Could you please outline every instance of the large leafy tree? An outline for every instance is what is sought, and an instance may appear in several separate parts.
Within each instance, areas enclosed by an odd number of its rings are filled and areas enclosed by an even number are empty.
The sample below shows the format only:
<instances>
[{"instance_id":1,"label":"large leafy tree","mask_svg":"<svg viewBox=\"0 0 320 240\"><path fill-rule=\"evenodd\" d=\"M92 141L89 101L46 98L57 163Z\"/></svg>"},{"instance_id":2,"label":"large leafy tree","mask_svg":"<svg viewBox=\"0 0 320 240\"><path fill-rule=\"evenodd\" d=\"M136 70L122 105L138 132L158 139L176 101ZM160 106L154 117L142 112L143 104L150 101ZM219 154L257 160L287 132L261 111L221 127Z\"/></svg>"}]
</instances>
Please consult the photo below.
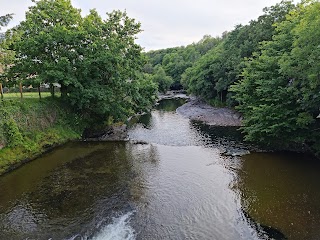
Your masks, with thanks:
<instances>
[{"instance_id":1,"label":"large leafy tree","mask_svg":"<svg viewBox=\"0 0 320 240\"><path fill-rule=\"evenodd\" d=\"M200 58L197 62L195 62L193 66L185 71L182 76L182 84L187 88L189 93L192 93L207 100L213 99L218 96L218 92L213 90L216 83L224 72L224 70L220 61L219 57L221 53L221 45L211 50L206 54ZM213 74L213 72L218 73L219 70L220 74Z\"/></svg>"},{"instance_id":2,"label":"large leafy tree","mask_svg":"<svg viewBox=\"0 0 320 240\"><path fill-rule=\"evenodd\" d=\"M19 78L25 82L29 81L33 84L46 83L52 84L58 82L61 86L61 95L64 100L94 119L106 120L111 118L117 120L122 119L136 111L141 110L152 103L156 87L147 79L143 79L140 71L145 62L141 54L141 47L135 43L136 34L140 32L140 24L133 19L129 18L125 12L115 11L107 15L107 19L103 20L94 9L88 16L82 17L79 10L73 7L70 0L32 0L36 4L30 8L26 15L26 20L19 25L16 30L18 38L10 47L16 52L16 61L10 72L12 77ZM151 92L144 100L142 95L146 88Z\"/></svg>"},{"instance_id":3,"label":"large leafy tree","mask_svg":"<svg viewBox=\"0 0 320 240\"><path fill-rule=\"evenodd\" d=\"M243 113L245 118L243 130L246 134L246 139L269 144L275 144L307 143L313 145L318 142L318 135L317 126L319 123L316 119L319 109L320 102L319 95L319 63L316 61L319 57L317 48L320 44L319 37L319 11L320 3L315 1L310 3L300 4L296 10L291 12L284 21L277 25L276 33L272 41L267 42L263 45L261 54L256 54L253 58L249 59L243 73L244 79L231 88L235 93L236 99L239 103L238 109Z\"/></svg>"},{"instance_id":4,"label":"large leafy tree","mask_svg":"<svg viewBox=\"0 0 320 240\"><path fill-rule=\"evenodd\" d=\"M281 66L283 70L292 78L293 85L299 88L301 95L299 101L302 106L314 115L319 113L320 103L320 27L320 3L316 0L311 2L307 2L302 4L299 11L294 14L291 18L299 19L298 13L302 16L301 19L293 29L293 34L294 38L292 46L292 50L289 57L283 59Z\"/></svg>"},{"instance_id":5,"label":"large leafy tree","mask_svg":"<svg viewBox=\"0 0 320 240\"><path fill-rule=\"evenodd\" d=\"M89 15L84 18L81 26L81 45L78 50L81 60L76 63L76 74L77 84L72 86L70 94L71 103L81 109L94 109L94 112L105 117L111 116L115 118L122 118L129 114L132 114L133 109L132 106L137 106L134 100L138 97L131 94L138 94L138 91L131 91L130 88L140 86L147 86L144 84L135 83L141 79L140 71L145 62L141 54L141 47L135 43L135 35L140 32L140 25L126 15L128 14L117 11L110 13L107 20L103 21L96 11L92 10Z\"/></svg>"},{"instance_id":6,"label":"large leafy tree","mask_svg":"<svg viewBox=\"0 0 320 240\"><path fill-rule=\"evenodd\" d=\"M16 59L14 67L11 70L12 76L24 80L32 77L32 83L59 83L61 87L62 96L65 97L67 93L67 87L72 84L77 84L74 73L75 64L79 59L79 55L77 51L79 47L79 29L82 19L80 14L80 10L74 8L71 4L70 0L45 0L37 1L33 0L36 4L30 8L26 15L26 20L19 25L16 30L20 38L19 40L14 42L12 48L16 53Z\"/></svg>"}]
</instances>

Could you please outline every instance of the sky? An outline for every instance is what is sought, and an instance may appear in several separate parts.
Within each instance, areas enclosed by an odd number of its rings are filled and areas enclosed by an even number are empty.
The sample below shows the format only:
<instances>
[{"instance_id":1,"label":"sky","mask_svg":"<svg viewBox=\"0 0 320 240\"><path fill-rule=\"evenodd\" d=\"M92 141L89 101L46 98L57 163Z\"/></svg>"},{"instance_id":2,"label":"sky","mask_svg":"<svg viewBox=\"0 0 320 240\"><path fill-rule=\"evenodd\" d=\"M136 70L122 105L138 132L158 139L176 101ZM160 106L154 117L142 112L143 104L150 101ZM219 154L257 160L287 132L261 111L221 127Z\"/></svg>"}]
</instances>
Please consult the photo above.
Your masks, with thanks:
<instances>
[{"instance_id":1,"label":"sky","mask_svg":"<svg viewBox=\"0 0 320 240\"><path fill-rule=\"evenodd\" d=\"M106 17L105 13L115 10L126 10L129 16L141 22L143 32L138 35L137 41L146 51L186 45L199 41L204 35L219 36L225 31L229 31L239 24L246 24L251 20L255 19L263 13L262 9L273 5L282 1L280 0L181 0L91 0L71 0L75 7L81 9L83 15L88 14L89 10L95 8L101 16ZM31 0L0 0L0 16L10 13L15 13L13 21L9 24L9 28L14 26L24 19L25 13L32 4ZM6 28L1 29L6 31Z\"/></svg>"}]
</instances>

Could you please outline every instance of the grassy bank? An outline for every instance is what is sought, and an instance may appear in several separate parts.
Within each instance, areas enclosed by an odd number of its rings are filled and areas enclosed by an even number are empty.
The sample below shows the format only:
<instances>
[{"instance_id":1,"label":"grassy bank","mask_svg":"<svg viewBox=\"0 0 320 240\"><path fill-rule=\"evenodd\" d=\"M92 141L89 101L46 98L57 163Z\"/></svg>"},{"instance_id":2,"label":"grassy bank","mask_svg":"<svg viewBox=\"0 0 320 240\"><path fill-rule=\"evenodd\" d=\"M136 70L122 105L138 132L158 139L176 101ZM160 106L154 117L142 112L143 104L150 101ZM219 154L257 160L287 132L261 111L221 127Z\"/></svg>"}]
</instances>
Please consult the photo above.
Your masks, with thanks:
<instances>
[{"instance_id":1,"label":"grassy bank","mask_svg":"<svg viewBox=\"0 0 320 240\"><path fill-rule=\"evenodd\" d=\"M31 159L45 151L52 146L66 142L66 141L80 138L84 128L85 124L79 115L73 113L71 109L67 108L58 98L54 99L49 97L41 100L34 98L26 98L22 100L17 99L1 101L0 104L0 174L1 174L21 164L27 159Z\"/></svg>"}]
</instances>

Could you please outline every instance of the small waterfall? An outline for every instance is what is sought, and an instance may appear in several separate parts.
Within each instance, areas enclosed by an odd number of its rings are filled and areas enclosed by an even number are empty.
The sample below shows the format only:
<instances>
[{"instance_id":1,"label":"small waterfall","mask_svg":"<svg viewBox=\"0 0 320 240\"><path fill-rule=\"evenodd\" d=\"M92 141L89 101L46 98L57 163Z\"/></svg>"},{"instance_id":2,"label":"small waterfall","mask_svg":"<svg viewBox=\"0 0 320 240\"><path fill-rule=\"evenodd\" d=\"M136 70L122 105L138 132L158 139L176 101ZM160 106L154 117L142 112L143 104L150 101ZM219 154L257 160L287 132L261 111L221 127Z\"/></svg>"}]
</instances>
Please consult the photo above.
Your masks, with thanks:
<instances>
[{"instance_id":1,"label":"small waterfall","mask_svg":"<svg viewBox=\"0 0 320 240\"><path fill-rule=\"evenodd\" d=\"M94 240L133 240L136 238L134 229L130 226L130 222L133 212L130 212L126 214L116 218L113 218L113 222L110 224L106 226L98 233L91 239Z\"/></svg>"}]
</instances>

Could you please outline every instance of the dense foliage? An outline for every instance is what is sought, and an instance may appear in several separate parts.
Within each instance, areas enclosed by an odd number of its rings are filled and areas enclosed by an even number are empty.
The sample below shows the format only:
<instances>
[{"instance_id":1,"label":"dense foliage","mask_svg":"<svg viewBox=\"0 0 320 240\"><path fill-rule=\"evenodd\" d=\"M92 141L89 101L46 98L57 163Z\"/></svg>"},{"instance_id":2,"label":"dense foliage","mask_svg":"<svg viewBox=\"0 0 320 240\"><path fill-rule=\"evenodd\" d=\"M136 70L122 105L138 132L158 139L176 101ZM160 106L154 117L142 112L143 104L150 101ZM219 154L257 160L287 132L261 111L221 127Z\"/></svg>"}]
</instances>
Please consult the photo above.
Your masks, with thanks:
<instances>
[{"instance_id":1,"label":"dense foliage","mask_svg":"<svg viewBox=\"0 0 320 240\"><path fill-rule=\"evenodd\" d=\"M7 76L10 81L21 82L25 85L37 86L44 83L51 84L58 83L61 87L61 95L63 100L86 114L91 118L103 120L120 120L135 112L144 110L152 105L155 98L156 86L149 78L144 78L141 72L141 68L144 64L144 59L141 53L141 47L135 43L135 37L140 31L140 24L133 19L129 18L125 12L115 11L108 14L106 20L102 19L95 10L91 10L88 16L82 17L79 10L73 7L70 0L33 0L34 4L26 14L26 20L12 30L11 38L7 38L9 49L15 53L15 59Z\"/></svg>"},{"instance_id":2,"label":"dense foliage","mask_svg":"<svg viewBox=\"0 0 320 240\"><path fill-rule=\"evenodd\" d=\"M247 25L237 25L233 31L224 34L222 38L211 38L211 44L203 51L196 50L199 43L183 47L148 52L149 64L148 71L158 64L165 70L165 74L170 76L176 81L180 82L188 92L194 94L215 105L226 105L237 108L244 116L244 125L242 129L248 140L270 145L300 145L311 146L315 151L320 151L320 125L319 121L320 95L320 2L315 0L311 0L295 5L290 1L284 1L271 7L264 9L264 14Z\"/></svg>"},{"instance_id":3,"label":"dense foliage","mask_svg":"<svg viewBox=\"0 0 320 240\"><path fill-rule=\"evenodd\" d=\"M145 53L149 61L144 67L144 72L153 75L155 82L159 85L159 90L164 92L168 90L169 88L173 89L177 89L181 88L182 78L184 72L196 62L201 56L205 54L211 49L218 45L222 39L218 37L214 38L208 35L206 35L197 43L192 44L185 47L179 47L152 51ZM165 78L165 80L160 80L160 78ZM162 68L164 71L163 73Z\"/></svg>"},{"instance_id":4,"label":"dense foliage","mask_svg":"<svg viewBox=\"0 0 320 240\"><path fill-rule=\"evenodd\" d=\"M320 124L317 118L319 113L320 101L320 52L319 48L320 44L320 3L315 1L298 5L296 9L289 14L284 21L276 25L276 32L273 37L272 41L265 42L261 48L261 53L247 60L246 65L243 71L243 79L232 87L232 91L236 93L235 98L239 103L238 109L244 114L245 120L244 119L245 126L243 129L246 134L246 138L250 140L271 143L305 143L319 150L319 130Z\"/></svg>"}]
</instances>

